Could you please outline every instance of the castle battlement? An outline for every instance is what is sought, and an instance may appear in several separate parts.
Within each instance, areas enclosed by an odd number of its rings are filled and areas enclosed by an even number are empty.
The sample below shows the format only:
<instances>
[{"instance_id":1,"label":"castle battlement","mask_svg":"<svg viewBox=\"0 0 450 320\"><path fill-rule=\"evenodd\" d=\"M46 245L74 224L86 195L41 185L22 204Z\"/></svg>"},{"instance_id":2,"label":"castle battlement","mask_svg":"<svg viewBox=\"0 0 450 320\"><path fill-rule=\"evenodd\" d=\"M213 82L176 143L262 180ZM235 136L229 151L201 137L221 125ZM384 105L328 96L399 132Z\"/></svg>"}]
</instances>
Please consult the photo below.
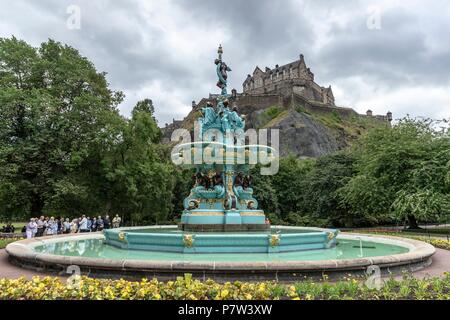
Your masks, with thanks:
<instances>
[{"instance_id":1,"label":"castle battlement","mask_svg":"<svg viewBox=\"0 0 450 320\"><path fill-rule=\"evenodd\" d=\"M299 59L293 62L281 66L277 65L272 69L266 67L264 72L257 66L253 72L253 75L248 74L243 84L243 93L250 95L276 93L285 96L289 96L293 93L302 96L308 100L324 103L334 106L334 98L331 86L323 87L317 84L314 80L314 75L306 65L303 54L300 54Z\"/></svg>"}]
</instances>

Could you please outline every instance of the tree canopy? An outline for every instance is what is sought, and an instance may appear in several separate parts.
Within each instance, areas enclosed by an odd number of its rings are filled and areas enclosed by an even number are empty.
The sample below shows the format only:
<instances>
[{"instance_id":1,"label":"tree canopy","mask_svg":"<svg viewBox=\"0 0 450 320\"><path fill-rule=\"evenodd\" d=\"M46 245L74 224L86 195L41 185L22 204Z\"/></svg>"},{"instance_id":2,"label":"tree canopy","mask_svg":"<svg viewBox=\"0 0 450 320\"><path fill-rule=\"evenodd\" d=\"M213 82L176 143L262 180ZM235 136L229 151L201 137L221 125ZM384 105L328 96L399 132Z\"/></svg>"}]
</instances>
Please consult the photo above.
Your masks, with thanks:
<instances>
[{"instance_id":1,"label":"tree canopy","mask_svg":"<svg viewBox=\"0 0 450 320\"><path fill-rule=\"evenodd\" d=\"M131 119L124 118L119 113L117 107L124 97L123 92L110 90L105 73L97 71L92 63L72 47L50 40L35 48L13 37L0 39L0 168L0 215L10 218L19 218L43 214L73 216L83 213L93 215L109 213L116 213L154 221L164 219L170 210L171 190L173 183L171 176L172 165L166 161L163 148L159 145L161 134L154 117L154 107L150 99L138 102L132 113Z\"/></svg>"}]
</instances>

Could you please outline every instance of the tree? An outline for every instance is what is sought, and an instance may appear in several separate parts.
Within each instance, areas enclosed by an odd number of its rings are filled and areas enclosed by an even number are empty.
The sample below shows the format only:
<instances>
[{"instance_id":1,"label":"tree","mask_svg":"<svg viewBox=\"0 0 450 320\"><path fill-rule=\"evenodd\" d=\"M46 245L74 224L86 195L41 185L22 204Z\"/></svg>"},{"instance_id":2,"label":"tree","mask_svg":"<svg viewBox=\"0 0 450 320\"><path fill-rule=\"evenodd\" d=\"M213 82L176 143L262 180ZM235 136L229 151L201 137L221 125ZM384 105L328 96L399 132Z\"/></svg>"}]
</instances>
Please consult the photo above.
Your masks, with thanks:
<instances>
[{"instance_id":1,"label":"tree","mask_svg":"<svg viewBox=\"0 0 450 320\"><path fill-rule=\"evenodd\" d=\"M174 166L168 161L169 157L167 147L160 144L161 134L153 114L153 106L151 100L146 100L138 102L132 112L132 117L122 129L121 140L111 151L105 159L103 163L107 179L107 198L110 202L110 207L120 214L133 223L156 223L166 221L172 209L172 191L175 186Z\"/></svg>"},{"instance_id":2,"label":"tree","mask_svg":"<svg viewBox=\"0 0 450 320\"><path fill-rule=\"evenodd\" d=\"M103 209L96 199L100 198L96 180L103 150L110 148L117 131L115 125L123 121L117 110L117 105L122 101L123 93L109 90L104 73L97 72L94 66L74 48L49 40L36 49L13 37L9 39L0 38L0 117L1 121L0 138L0 207L4 215L39 215L43 213L71 214L89 211L97 212Z\"/></svg>"},{"instance_id":3,"label":"tree","mask_svg":"<svg viewBox=\"0 0 450 320\"><path fill-rule=\"evenodd\" d=\"M450 157L450 141L448 131L437 131L433 120L417 120L409 118L404 118L392 128L377 128L370 132L358 142L353 151L357 158L356 170L357 174L340 191L342 201L349 209L352 214L359 215L367 214L378 220L388 217L397 218L407 218L410 228L418 228L417 218L423 221L435 220L439 216L447 216L448 208L445 204L448 198L449 186L446 180L448 172Z\"/></svg>"},{"instance_id":4,"label":"tree","mask_svg":"<svg viewBox=\"0 0 450 320\"><path fill-rule=\"evenodd\" d=\"M279 171L272 179L272 184L276 190L277 198L279 199L278 204L281 219L285 220L287 217L289 212L304 212L305 210L304 197L307 187L304 182L308 173L311 171L314 162L311 160L300 160L293 156L288 156L288 157L280 159L280 166Z\"/></svg>"},{"instance_id":5,"label":"tree","mask_svg":"<svg viewBox=\"0 0 450 320\"><path fill-rule=\"evenodd\" d=\"M355 159L352 154L345 152L339 152L334 154L329 155L318 158L312 169L305 178L303 195L305 204L305 211L309 212L314 219L326 219L329 226L348 226L364 224L365 217L361 216L356 217L348 214L348 208L340 203L339 189L346 185L355 173L354 166Z\"/></svg>"}]
</instances>

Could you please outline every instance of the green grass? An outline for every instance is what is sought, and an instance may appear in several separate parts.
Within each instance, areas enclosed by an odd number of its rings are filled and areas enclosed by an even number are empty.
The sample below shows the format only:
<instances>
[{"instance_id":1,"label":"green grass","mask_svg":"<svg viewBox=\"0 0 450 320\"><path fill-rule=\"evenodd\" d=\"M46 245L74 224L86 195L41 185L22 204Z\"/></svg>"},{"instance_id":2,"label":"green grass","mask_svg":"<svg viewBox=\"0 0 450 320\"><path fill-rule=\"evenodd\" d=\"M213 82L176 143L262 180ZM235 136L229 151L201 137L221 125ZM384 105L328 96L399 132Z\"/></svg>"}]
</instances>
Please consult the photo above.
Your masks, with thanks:
<instances>
[{"instance_id":1,"label":"green grass","mask_svg":"<svg viewBox=\"0 0 450 320\"><path fill-rule=\"evenodd\" d=\"M281 108L277 106L271 106L262 112L258 117L259 122L258 129L263 128L269 126L274 120L279 118L279 116L286 113L286 111Z\"/></svg>"},{"instance_id":2,"label":"green grass","mask_svg":"<svg viewBox=\"0 0 450 320\"><path fill-rule=\"evenodd\" d=\"M402 237L421 241L426 242L436 247L441 249L450 250L450 241L444 239L431 236L420 235L414 234L408 234L408 232L390 232L368 231L364 231L360 230L362 231L352 231L349 233L360 233L367 234L382 235Z\"/></svg>"},{"instance_id":3,"label":"green grass","mask_svg":"<svg viewBox=\"0 0 450 320\"><path fill-rule=\"evenodd\" d=\"M404 233L424 234L441 235L441 236L450 235L450 227L448 228L439 228L419 229L414 229L410 230L408 229L401 231Z\"/></svg>"},{"instance_id":4,"label":"green grass","mask_svg":"<svg viewBox=\"0 0 450 320\"><path fill-rule=\"evenodd\" d=\"M8 244L19 240L20 239L15 238L17 239L0 239L0 249L4 249Z\"/></svg>"}]
</instances>

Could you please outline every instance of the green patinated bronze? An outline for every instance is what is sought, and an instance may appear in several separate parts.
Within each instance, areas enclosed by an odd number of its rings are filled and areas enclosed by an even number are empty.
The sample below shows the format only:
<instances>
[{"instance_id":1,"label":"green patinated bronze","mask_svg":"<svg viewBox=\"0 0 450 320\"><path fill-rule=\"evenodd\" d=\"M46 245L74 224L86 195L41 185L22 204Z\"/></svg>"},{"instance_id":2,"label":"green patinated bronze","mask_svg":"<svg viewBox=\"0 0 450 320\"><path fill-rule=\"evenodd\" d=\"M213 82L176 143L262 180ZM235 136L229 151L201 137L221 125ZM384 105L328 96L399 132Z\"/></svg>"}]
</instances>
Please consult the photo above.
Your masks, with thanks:
<instances>
[{"instance_id":1,"label":"green patinated bronze","mask_svg":"<svg viewBox=\"0 0 450 320\"><path fill-rule=\"evenodd\" d=\"M199 137L201 143L191 144L184 146L192 149L192 153L197 152L206 155L211 155L213 159L218 159L222 161L203 161L199 164L194 165L196 173L193 177L193 186L189 195L184 201L184 210L181 220L181 229L188 230L218 231L229 230L263 230L271 227L266 220L262 210L258 210L258 202L253 195L253 190L251 186L252 178L249 174L250 165L248 159L249 152L270 151L270 147L257 145L252 148L243 147L236 143L236 137L244 133L245 121L238 113L236 108L230 109L231 96L227 92L227 73L232 69L222 60L223 48L219 46L217 59L215 59L216 71L218 78L217 86L221 89L221 93L217 98L215 108L211 102L201 109L202 116L197 120L199 128ZM241 155L244 163L236 161L224 161L232 159L236 160Z\"/></svg>"}]
</instances>

